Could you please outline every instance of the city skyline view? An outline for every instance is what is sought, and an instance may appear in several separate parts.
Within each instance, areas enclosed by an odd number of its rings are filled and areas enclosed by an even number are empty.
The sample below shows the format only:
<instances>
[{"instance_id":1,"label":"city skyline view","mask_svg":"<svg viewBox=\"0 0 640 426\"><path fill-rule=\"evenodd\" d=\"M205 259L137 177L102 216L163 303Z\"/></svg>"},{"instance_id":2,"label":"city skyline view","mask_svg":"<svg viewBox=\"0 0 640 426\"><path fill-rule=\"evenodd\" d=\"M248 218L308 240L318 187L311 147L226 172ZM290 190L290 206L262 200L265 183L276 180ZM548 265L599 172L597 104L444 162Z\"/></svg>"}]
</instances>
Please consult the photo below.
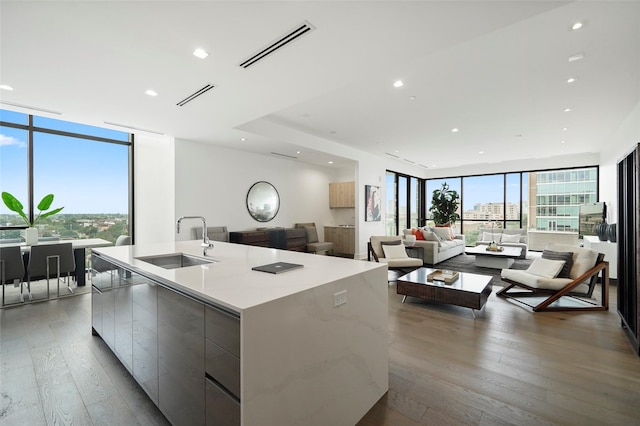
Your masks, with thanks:
<instances>
[{"instance_id":1,"label":"city skyline view","mask_svg":"<svg viewBox=\"0 0 640 426\"><path fill-rule=\"evenodd\" d=\"M129 210L128 203L128 146L124 144L110 143L37 131L33 132L33 164L34 202L35 206L48 193L54 194L53 208L64 207L62 213L73 214L127 214ZM12 194L28 209L28 131L20 128L0 126L0 189ZM110 139L127 142L129 137L128 133L47 118L34 116L33 125L38 128ZM0 110L0 121L27 125L28 115L5 110ZM0 214L14 214L1 202Z\"/></svg>"}]
</instances>

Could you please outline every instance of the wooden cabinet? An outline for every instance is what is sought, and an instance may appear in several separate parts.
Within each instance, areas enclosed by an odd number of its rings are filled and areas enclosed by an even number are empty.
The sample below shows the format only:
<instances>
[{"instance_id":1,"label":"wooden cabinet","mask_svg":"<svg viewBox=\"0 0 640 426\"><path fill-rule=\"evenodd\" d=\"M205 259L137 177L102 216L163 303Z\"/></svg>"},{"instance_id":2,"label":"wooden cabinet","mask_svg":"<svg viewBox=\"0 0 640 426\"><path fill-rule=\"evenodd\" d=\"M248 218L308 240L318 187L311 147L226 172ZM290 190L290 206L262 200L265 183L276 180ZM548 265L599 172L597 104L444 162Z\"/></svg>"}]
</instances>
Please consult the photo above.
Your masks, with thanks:
<instances>
[{"instance_id":1,"label":"wooden cabinet","mask_svg":"<svg viewBox=\"0 0 640 426\"><path fill-rule=\"evenodd\" d=\"M355 208L355 182L338 182L338 183L329 183L329 204L330 208Z\"/></svg>"},{"instance_id":2,"label":"wooden cabinet","mask_svg":"<svg viewBox=\"0 0 640 426\"><path fill-rule=\"evenodd\" d=\"M235 243L288 250L295 251L300 251L304 252L306 249L306 233L305 229L286 228L273 228L273 229L254 231L235 231L230 233L230 242Z\"/></svg>"},{"instance_id":3,"label":"wooden cabinet","mask_svg":"<svg viewBox=\"0 0 640 426\"><path fill-rule=\"evenodd\" d=\"M337 254L353 256L355 252L355 227L325 226L324 231L325 241L329 242L333 242L333 246L334 254Z\"/></svg>"}]
</instances>

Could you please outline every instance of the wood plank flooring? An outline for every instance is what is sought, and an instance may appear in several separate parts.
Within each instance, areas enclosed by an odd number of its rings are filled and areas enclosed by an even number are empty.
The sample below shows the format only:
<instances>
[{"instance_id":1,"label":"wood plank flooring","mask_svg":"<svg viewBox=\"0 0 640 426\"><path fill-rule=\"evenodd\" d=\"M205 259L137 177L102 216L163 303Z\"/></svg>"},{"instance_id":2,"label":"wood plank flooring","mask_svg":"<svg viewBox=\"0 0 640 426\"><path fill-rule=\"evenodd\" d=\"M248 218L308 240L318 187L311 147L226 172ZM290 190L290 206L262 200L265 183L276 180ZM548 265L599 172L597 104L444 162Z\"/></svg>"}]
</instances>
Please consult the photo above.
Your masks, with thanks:
<instances>
[{"instance_id":1,"label":"wood plank flooring","mask_svg":"<svg viewBox=\"0 0 640 426\"><path fill-rule=\"evenodd\" d=\"M615 285L611 293L612 306L609 312L574 313L533 313L517 304L495 297L495 289L485 307L474 320L469 309L426 302L410 297L403 305L393 283L389 288L389 330L390 390L360 422L358 426L449 425L640 425L640 358L634 353L622 329L615 308ZM166 420L99 337L90 336L90 298L88 294L0 310L0 425L166 425Z\"/></svg>"},{"instance_id":2,"label":"wood plank flooring","mask_svg":"<svg viewBox=\"0 0 640 426\"><path fill-rule=\"evenodd\" d=\"M640 358L633 351L621 327L616 310L616 287L612 286L610 297L612 304L609 312L555 313L533 313L517 304L495 296L496 286L485 307L474 320L469 309L432 303L409 297L403 305L393 283L389 286L389 328L390 390L360 422L359 426L408 425L640 425Z\"/></svg>"}]
</instances>

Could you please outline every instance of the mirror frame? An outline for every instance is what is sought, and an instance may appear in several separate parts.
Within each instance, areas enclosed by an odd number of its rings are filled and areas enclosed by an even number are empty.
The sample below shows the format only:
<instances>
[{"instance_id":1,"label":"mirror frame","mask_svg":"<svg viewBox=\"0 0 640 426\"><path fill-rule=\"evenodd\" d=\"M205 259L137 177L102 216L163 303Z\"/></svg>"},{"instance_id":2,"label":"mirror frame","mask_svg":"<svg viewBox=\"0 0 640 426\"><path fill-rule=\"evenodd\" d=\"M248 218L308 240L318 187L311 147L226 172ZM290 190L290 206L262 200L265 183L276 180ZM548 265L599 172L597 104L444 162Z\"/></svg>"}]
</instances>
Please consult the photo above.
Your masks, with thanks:
<instances>
[{"instance_id":1,"label":"mirror frame","mask_svg":"<svg viewBox=\"0 0 640 426\"><path fill-rule=\"evenodd\" d=\"M251 186L247 193L246 200L246 205L249 215L255 220L259 222L268 222L275 218L279 211L280 203L280 199L279 194L275 186L268 182L264 181L258 181ZM258 191L267 190L271 192L266 197L275 197L276 205L268 214L262 214L258 211L252 208L251 205L255 203L257 199Z\"/></svg>"}]
</instances>

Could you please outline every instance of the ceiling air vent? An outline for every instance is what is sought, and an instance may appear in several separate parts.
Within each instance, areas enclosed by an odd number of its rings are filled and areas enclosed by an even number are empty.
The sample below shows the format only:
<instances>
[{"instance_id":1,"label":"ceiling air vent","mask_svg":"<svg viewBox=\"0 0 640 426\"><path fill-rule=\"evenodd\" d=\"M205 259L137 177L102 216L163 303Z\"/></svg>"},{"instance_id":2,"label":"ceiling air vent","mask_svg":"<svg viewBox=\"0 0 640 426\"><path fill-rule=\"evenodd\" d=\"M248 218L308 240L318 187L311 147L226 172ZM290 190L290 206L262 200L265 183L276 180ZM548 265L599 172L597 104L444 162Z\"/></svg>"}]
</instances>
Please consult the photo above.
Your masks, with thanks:
<instances>
[{"instance_id":1,"label":"ceiling air vent","mask_svg":"<svg viewBox=\"0 0 640 426\"><path fill-rule=\"evenodd\" d=\"M238 65L246 69L281 48L305 34L316 29L309 22L305 21L287 34L274 41L266 47L257 52Z\"/></svg>"},{"instance_id":2,"label":"ceiling air vent","mask_svg":"<svg viewBox=\"0 0 640 426\"><path fill-rule=\"evenodd\" d=\"M188 96L184 99L177 103L178 106L183 106L189 102L193 100L215 87L214 85L208 84L207 85Z\"/></svg>"},{"instance_id":3,"label":"ceiling air vent","mask_svg":"<svg viewBox=\"0 0 640 426\"><path fill-rule=\"evenodd\" d=\"M395 158L399 159L400 157L396 155L389 153L385 153L385 154L394 158Z\"/></svg>"},{"instance_id":4,"label":"ceiling air vent","mask_svg":"<svg viewBox=\"0 0 640 426\"><path fill-rule=\"evenodd\" d=\"M275 152L270 152L271 154L276 156L288 158L293 159L298 159L298 157L293 156L279 153Z\"/></svg>"}]
</instances>

